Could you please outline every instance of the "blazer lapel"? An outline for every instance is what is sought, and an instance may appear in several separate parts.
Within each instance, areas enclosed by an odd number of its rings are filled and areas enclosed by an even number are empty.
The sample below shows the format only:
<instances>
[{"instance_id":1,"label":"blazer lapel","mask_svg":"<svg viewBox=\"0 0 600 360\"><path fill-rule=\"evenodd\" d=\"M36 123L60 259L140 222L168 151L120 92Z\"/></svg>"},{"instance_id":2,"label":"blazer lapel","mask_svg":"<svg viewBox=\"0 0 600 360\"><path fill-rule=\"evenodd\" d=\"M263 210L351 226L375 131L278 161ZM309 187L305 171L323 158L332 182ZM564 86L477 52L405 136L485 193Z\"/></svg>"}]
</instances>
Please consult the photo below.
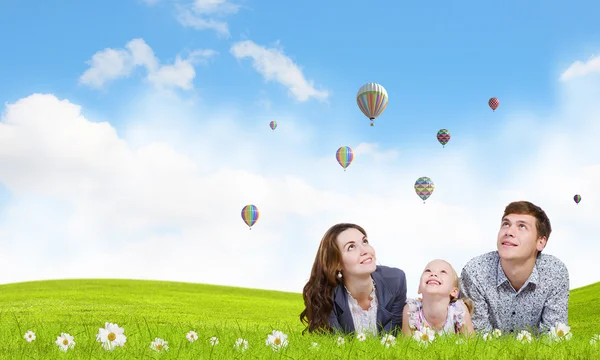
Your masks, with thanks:
<instances>
[{"instance_id":1,"label":"blazer lapel","mask_svg":"<svg viewBox=\"0 0 600 360\"><path fill-rule=\"evenodd\" d=\"M347 298L348 295L344 287L338 285L335 291L335 295L334 306L336 306L339 314L339 319L340 325L344 328L346 333L355 331L355 329Z\"/></svg>"},{"instance_id":2,"label":"blazer lapel","mask_svg":"<svg viewBox=\"0 0 600 360\"><path fill-rule=\"evenodd\" d=\"M377 319L377 327L379 332L385 330L389 330L391 322L391 313L387 309L388 305L392 299L392 295L389 290L385 285L383 278L378 272L373 272L372 277L375 282L376 288L376 292L378 300Z\"/></svg>"}]
</instances>

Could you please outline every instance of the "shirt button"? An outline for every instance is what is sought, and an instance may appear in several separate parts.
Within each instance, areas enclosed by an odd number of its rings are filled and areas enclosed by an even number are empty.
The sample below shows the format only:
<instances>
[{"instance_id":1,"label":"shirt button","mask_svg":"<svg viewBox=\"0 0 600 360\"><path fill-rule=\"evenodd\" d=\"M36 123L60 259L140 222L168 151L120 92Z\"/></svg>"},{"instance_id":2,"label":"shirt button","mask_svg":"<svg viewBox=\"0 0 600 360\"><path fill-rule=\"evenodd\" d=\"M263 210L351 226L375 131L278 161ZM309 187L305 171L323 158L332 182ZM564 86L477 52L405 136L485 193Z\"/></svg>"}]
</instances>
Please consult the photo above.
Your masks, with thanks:
<instances>
[{"instance_id":1,"label":"shirt button","mask_svg":"<svg viewBox=\"0 0 600 360\"><path fill-rule=\"evenodd\" d=\"M514 311L513 310L512 315L515 315L517 313Z\"/></svg>"}]
</instances>

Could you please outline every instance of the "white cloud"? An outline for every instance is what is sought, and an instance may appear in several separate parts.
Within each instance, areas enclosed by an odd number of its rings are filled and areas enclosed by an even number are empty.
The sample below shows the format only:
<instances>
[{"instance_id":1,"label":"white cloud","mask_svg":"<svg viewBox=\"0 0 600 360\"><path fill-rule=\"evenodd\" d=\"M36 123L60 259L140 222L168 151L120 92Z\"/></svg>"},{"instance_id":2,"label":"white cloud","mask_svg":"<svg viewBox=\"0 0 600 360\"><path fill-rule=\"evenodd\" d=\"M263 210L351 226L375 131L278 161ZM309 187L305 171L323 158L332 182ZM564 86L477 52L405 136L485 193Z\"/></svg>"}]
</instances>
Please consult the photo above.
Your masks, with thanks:
<instances>
[{"instance_id":1,"label":"white cloud","mask_svg":"<svg viewBox=\"0 0 600 360\"><path fill-rule=\"evenodd\" d=\"M196 11L200 14L213 15L223 15L234 14L238 12L241 6L237 4L232 3L227 0L195 0L193 6Z\"/></svg>"},{"instance_id":2,"label":"white cloud","mask_svg":"<svg viewBox=\"0 0 600 360\"><path fill-rule=\"evenodd\" d=\"M221 36L229 37L230 35L227 22L213 18L216 17L224 17L228 15L232 15L238 12L241 6L233 3L227 0L195 0L193 3L185 6L177 4L175 7L176 13L176 18L181 25L199 30L204 30L208 29L216 31Z\"/></svg>"},{"instance_id":3,"label":"white cloud","mask_svg":"<svg viewBox=\"0 0 600 360\"><path fill-rule=\"evenodd\" d=\"M572 64L561 74L560 79L562 81L568 81L575 78L583 77L589 74L600 74L600 58L593 56L586 62L576 61Z\"/></svg>"},{"instance_id":4,"label":"white cloud","mask_svg":"<svg viewBox=\"0 0 600 360\"><path fill-rule=\"evenodd\" d=\"M301 101L305 101L312 97L321 100L326 100L329 95L328 91L315 89L312 81L307 81L301 70L281 49L273 48L265 48L249 40L234 43L230 50L231 54L238 59L250 58L253 59L253 67L268 81L276 81L288 88L297 100Z\"/></svg>"},{"instance_id":5,"label":"white cloud","mask_svg":"<svg viewBox=\"0 0 600 360\"><path fill-rule=\"evenodd\" d=\"M129 119L128 127L119 135L109 123L96 123L82 116L78 106L50 95L33 95L7 107L0 126L0 181L13 195L0 210L0 239L8 244L0 254L0 283L50 278L116 277L200 282L300 292L310 272L320 238L330 225L343 221L357 222L367 229L381 264L400 267L407 272L409 297L415 295L420 271L429 260L440 257L449 260L458 271L471 257L495 249L495 239L503 209L512 200L528 199L546 209L554 229L545 252L559 256L570 270L572 288L599 281L596 273L588 271L600 249L596 236L598 230L600 166L596 142L599 125L600 104L591 100L600 96L600 86L591 84L565 87L551 119L532 116L522 128L511 125L523 119L518 115L505 114L507 131L478 139L466 139L429 154L422 148L416 157L414 146L396 149L358 141L345 144L355 148L356 158L345 173L335 161L336 144L323 154L308 151L319 147L312 125L286 114L276 114L280 126L272 132L266 121L254 125L247 111L221 111L157 94L133 104L130 112L119 116ZM414 181L421 176L430 176L437 187L425 205L413 191ZM258 222L250 232L240 217L241 208L252 202L262 211ZM583 201L577 206L571 197L580 193Z\"/></svg>"},{"instance_id":6,"label":"white cloud","mask_svg":"<svg viewBox=\"0 0 600 360\"><path fill-rule=\"evenodd\" d=\"M193 65L204 63L209 59L215 56L218 52L208 49L198 49L190 52L188 58L183 59L178 55L174 63L170 65L159 65L159 60L151 49L142 38L132 40L127 43L125 49L114 49L108 48L94 54L91 60L87 62L91 67L84 72L79 79L80 83L95 88L100 88L107 82L130 76L136 67L140 66L145 68L148 74L146 79L158 88L163 89L178 88L189 90L193 88L192 82L196 75Z\"/></svg>"}]
</instances>

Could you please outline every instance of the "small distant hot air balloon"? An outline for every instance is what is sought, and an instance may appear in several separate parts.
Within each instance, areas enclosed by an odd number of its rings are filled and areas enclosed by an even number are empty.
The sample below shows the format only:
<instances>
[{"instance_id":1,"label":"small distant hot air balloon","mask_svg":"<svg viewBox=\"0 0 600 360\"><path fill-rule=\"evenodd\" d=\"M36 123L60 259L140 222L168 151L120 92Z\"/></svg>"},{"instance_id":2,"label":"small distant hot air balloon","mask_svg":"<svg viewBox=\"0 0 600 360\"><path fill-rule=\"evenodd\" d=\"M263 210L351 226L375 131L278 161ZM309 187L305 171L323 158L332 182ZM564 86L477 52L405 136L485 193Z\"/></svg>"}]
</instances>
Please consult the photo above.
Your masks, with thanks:
<instances>
[{"instance_id":1,"label":"small distant hot air balloon","mask_svg":"<svg viewBox=\"0 0 600 360\"><path fill-rule=\"evenodd\" d=\"M574 197L574 200L576 204L580 204L579 203L581 200L581 196L578 194L577 193Z\"/></svg>"},{"instance_id":2,"label":"small distant hot air balloon","mask_svg":"<svg viewBox=\"0 0 600 360\"><path fill-rule=\"evenodd\" d=\"M445 143L446 145L449 141L451 137L449 131L446 129L442 129L438 131L437 136L438 141L445 147Z\"/></svg>"},{"instance_id":3,"label":"small distant hot air balloon","mask_svg":"<svg viewBox=\"0 0 600 360\"><path fill-rule=\"evenodd\" d=\"M363 114L371 120L371 126L374 126L373 120L379 116L385 109L388 103L388 93L382 85L375 83L367 83L358 90L357 97L357 103Z\"/></svg>"},{"instance_id":4,"label":"small distant hot air balloon","mask_svg":"<svg viewBox=\"0 0 600 360\"><path fill-rule=\"evenodd\" d=\"M244 222L249 226L249 227L251 231L251 227L255 224L259 217L259 212L256 206L251 204L245 206L244 207L241 212L241 215Z\"/></svg>"},{"instance_id":5,"label":"small distant hot air balloon","mask_svg":"<svg viewBox=\"0 0 600 360\"><path fill-rule=\"evenodd\" d=\"M336 154L336 158L338 162L344 169L346 172L346 168L352 163L354 156L353 150L350 147L346 146L342 146L337 150Z\"/></svg>"},{"instance_id":6,"label":"small distant hot air balloon","mask_svg":"<svg viewBox=\"0 0 600 360\"><path fill-rule=\"evenodd\" d=\"M424 204L425 204L425 202L430 196L434 190L434 184L430 178L428 177L420 177L415 183L414 188L418 196L422 199Z\"/></svg>"},{"instance_id":7,"label":"small distant hot air balloon","mask_svg":"<svg viewBox=\"0 0 600 360\"><path fill-rule=\"evenodd\" d=\"M500 104L498 99L494 97L489 99L488 104L493 111L494 111L498 108L499 104Z\"/></svg>"},{"instance_id":8,"label":"small distant hot air balloon","mask_svg":"<svg viewBox=\"0 0 600 360\"><path fill-rule=\"evenodd\" d=\"M271 121L270 123L270 127L272 130L276 130L274 129L278 126L277 125L276 121Z\"/></svg>"}]
</instances>

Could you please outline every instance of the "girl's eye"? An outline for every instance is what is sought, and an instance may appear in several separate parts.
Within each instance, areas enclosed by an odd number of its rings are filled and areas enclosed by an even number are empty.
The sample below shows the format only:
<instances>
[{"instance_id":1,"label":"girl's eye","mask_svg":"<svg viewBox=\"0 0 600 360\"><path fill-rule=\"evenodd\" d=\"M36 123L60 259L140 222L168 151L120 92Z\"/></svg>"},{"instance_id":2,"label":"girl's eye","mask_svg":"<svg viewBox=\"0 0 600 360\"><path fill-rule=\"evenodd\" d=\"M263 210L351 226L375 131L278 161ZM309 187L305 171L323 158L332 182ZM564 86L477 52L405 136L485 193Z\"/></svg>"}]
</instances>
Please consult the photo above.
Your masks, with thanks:
<instances>
[{"instance_id":1,"label":"girl's eye","mask_svg":"<svg viewBox=\"0 0 600 360\"><path fill-rule=\"evenodd\" d=\"M443 273L446 273L446 271L444 270L440 271Z\"/></svg>"},{"instance_id":2,"label":"girl's eye","mask_svg":"<svg viewBox=\"0 0 600 360\"><path fill-rule=\"evenodd\" d=\"M352 250L350 249L354 247L354 245L349 245L348 248L348 250Z\"/></svg>"}]
</instances>

